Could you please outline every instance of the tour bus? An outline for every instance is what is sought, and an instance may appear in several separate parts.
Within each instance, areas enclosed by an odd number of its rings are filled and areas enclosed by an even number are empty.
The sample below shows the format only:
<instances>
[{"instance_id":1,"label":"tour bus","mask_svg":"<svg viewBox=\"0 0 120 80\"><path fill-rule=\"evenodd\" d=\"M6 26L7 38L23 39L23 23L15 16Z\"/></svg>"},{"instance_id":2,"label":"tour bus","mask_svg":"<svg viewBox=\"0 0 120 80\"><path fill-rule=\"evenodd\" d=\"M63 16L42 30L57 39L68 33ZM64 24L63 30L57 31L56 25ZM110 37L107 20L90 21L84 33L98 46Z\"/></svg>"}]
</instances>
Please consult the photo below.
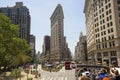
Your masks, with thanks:
<instances>
[{"instance_id":1,"label":"tour bus","mask_svg":"<svg viewBox=\"0 0 120 80\"><path fill-rule=\"evenodd\" d=\"M71 66L71 62L69 61L65 61L64 65L65 63L65 67L66 71L67 69L71 69L70 64Z\"/></svg>"}]
</instances>

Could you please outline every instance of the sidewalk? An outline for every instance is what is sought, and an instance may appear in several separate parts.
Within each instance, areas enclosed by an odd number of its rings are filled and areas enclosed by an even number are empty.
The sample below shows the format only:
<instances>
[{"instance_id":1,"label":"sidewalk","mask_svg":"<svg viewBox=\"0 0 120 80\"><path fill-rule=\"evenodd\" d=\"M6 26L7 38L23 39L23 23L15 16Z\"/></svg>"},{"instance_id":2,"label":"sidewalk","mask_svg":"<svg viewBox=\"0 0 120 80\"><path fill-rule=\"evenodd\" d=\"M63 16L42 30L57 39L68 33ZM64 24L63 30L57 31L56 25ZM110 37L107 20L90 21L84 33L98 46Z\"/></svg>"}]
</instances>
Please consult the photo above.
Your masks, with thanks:
<instances>
[{"instance_id":1,"label":"sidewalk","mask_svg":"<svg viewBox=\"0 0 120 80\"><path fill-rule=\"evenodd\" d=\"M27 76L29 78L34 78L31 80L39 80L37 79L41 80L41 77L39 77L35 78L35 75L28 73L30 74L28 74L23 71L22 70L21 75L22 75L21 80L27 80ZM19 78L18 80L20 80Z\"/></svg>"}]
</instances>

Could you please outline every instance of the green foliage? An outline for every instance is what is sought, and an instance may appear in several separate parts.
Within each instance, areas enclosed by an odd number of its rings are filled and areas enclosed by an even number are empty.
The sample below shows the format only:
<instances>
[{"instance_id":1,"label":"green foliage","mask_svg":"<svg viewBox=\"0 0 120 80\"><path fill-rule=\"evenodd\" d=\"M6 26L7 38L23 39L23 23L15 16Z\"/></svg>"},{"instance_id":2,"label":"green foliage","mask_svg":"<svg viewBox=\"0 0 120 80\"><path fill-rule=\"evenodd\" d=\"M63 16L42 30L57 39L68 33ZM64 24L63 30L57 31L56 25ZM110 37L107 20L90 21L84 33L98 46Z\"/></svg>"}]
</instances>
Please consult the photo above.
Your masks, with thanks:
<instances>
[{"instance_id":1,"label":"green foliage","mask_svg":"<svg viewBox=\"0 0 120 80\"><path fill-rule=\"evenodd\" d=\"M31 57L28 56L29 51L30 53L30 48L26 41L23 39L19 38L19 28L18 26L13 24L9 18L4 15L0 13L0 70L2 66L3 67L5 68L8 67L16 67L21 64L23 64L31 60Z\"/></svg>"},{"instance_id":2,"label":"green foliage","mask_svg":"<svg viewBox=\"0 0 120 80\"><path fill-rule=\"evenodd\" d=\"M13 69L10 75L11 76L16 78L21 77L21 71L17 69Z\"/></svg>"},{"instance_id":3,"label":"green foliage","mask_svg":"<svg viewBox=\"0 0 120 80\"><path fill-rule=\"evenodd\" d=\"M26 80L33 80L33 78L29 78Z\"/></svg>"}]
</instances>

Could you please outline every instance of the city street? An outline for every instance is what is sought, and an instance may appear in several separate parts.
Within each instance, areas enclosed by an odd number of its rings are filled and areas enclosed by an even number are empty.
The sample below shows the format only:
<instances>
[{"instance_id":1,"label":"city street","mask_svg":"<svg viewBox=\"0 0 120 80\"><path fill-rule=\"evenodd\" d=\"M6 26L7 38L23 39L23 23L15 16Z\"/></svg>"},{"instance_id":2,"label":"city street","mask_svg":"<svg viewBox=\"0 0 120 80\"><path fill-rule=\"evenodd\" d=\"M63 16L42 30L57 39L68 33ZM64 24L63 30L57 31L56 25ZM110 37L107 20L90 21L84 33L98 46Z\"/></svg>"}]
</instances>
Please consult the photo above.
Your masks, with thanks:
<instances>
[{"instance_id":1,"label":"city street","mask_svg":"<svg viewBox=\"0 0 120 80\"><path fill-rule=\"evenodd\" d=\"M64 0L29 0L1 0L0 9L0 80L84 80L82 79L91 80L120 80L120 0L68 0L70 1Z\"/></svg>"},{"instance_id":2,"label":"city street","mask_svg":"<svg viewBox=\"0 0 120 80\"><path fill-rule=\"evenodd\" d=\"M28 76L29 78L33 78L33 79L34 80L75 80L74 72L74 68L73 70L65 70L64 66L59 72L54 72L44 71L41 69L41 65L38 65L38 69L37 67L38 73L41 73L41 77L34 78L35 76L30 74ZM23 80L24 78L24 80L28 77L25 76L25 77L21 79Z\"/></svg>"},{"instance_id":3,"label":"city street","mask_svg":"<svg viewBox=\"0 0 120 80\"><path fill-rule=\"evenodd\" d=\"M62 72L47 72L43 71L42 76L42 80L75 80L74 75L74 70L66 70Z\"/></svg>"}]
</instances>

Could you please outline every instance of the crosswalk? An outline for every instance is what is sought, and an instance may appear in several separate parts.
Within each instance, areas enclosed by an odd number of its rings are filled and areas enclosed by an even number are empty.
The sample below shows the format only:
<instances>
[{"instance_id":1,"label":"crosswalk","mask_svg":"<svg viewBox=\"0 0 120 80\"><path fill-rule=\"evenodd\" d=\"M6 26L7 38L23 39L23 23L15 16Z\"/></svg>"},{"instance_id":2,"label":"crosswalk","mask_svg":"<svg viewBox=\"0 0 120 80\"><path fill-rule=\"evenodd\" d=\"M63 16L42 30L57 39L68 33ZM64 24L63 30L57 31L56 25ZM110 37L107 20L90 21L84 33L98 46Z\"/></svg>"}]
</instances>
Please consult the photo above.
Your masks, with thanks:
<instances>
[{"instance_id":1,"label":"crosswalk","mask_svg":"<svg viewBox=\"0 0 120 80\"><path fill-rule=\"evenodd\" d=\"M74 78L62 77L64 76L60 77L55 76L57 77L54 76L52 77L45 77L40 80L75 80Z\"/></svg>"}]
</instances>

